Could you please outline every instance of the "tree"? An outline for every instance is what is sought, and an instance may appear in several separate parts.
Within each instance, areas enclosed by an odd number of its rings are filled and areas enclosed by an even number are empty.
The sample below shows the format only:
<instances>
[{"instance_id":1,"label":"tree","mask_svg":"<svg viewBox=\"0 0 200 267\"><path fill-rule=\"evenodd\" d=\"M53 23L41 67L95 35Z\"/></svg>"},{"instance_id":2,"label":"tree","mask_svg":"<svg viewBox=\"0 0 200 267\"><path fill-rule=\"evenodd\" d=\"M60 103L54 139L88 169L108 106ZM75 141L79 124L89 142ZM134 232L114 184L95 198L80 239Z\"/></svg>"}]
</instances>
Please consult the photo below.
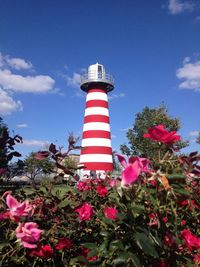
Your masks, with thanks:
<instances>
[{"instance_id":1,"label":"tree","mask_svg":"<svg viewBox=\"0 0 200 267\"><path fill-rule=\"evenodd\" d=\"M53 172L55 165L49 158L46 158L42 160L39 160L35 158L35 153L32 152L25 158L24 163L24 175L28 177L34 184L36 177L41 178L45 175L48 175Z\"/></svg>"},{"instance_id":2,"label":"tree","mask_svg":"<svg viewBox=\"0 0 200 267\"><path fill-rule=\"evenodd\" d=\"M0 177L2 176L9 177L9 167L8 165L10 161L11 161L13 157L20 157L21 155L20 153L14 150L14 145L17 143L21 143L22 141L22 137L18 135L14 135L13 137L10 136L8 127L6 125L3 121L1 117L0 118Z\"/></svg>"},{"instance_id":3,"label":"tree","mask_svg":"<svg viewBox=\"0 0 200 267\"><path fill-rule=\"evenodd\" d=\"M164 144L160 150L160 144L148 139L143 137L144 134L147 133L148 128L150 128L160 124L163 124L168 131L178 131L180 128L180 120L177 118L173 118L168 115L167 109L164 104L156 108L152 108L146 107L140 112L136 114L135 121L132 128L129 129L126 134L128 141L129 147L125 144L120 146L122 153L128 156L132 155L136 155L148 158L152 160L156 160L157 156L158 150L161 151L161 157L170 149L166 146ZM187 146L189 142L181 141L176 144L176 150Z\"/></svg>"}]
</instances>

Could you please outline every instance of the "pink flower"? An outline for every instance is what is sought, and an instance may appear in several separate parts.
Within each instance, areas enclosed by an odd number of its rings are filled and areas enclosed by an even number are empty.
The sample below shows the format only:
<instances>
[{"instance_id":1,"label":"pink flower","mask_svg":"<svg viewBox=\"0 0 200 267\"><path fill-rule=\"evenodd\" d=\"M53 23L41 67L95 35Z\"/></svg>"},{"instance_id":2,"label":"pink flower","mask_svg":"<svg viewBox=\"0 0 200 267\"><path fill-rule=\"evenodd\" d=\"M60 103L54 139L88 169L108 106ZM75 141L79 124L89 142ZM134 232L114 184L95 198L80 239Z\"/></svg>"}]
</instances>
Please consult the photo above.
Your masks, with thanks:
<instances>
[{"instance_id":1,"label":"pink flower","mask_svg":"<svg viewBox=\"0 0 200 267\"><path fill-rule=\"evenodd\" d=\"M38 249L33 250L28 254L31 256L36 256L41 258L48 259L52 257L53 255L53 250L51 246L47 244L47 245L42 246L40 243L37 248Z\"/></svg>"},{"instance_id":2,"label":"pink flower","mask_svg":"<svg viewBox=\"0 0 200 267\"><path fill-rule=\"evenodd\" d=\"M163 217L162 220L165 224L168 220L168 218L167 217Z\"/></svg>"},{"instance_id":3,"label":"pink flower","mask_svg":"<svg viewBox=\"0 0 200 267\"><path fill-rule=\"evenodd\" d=\"M141 172L149 172L150 170L149 165L150 161L149 160L145 158L141 158L136 156L130 157L128 163L129 163L127 166L126 160L124 156L119 154L116 154L116 157L117 155L119 161L124 168L123 172L122 173L122 185L129 185L137 180Z\"/></svg>"},{"instance_id":4,"label":"pink flower","mask_svg":"<svg viewBox=\"0 0 200 267\"><path fill-rule=\"evenodd\" d=\"M88 181L79 181L77 184L78 191L79 190L85 192L86 191L92 188L91 187L89 184L90 182L90 180Z\"/></svg>"},{"instance_id":5,"label":"pink flower","mask_svg":"<svg viewBox=\"0 0 200 267\"><path fill-rule=\"evenodd\" d=\"M154 141L160 142L170 146L174 143L180 140L181 139L180 135L178 135L177 136L176 131L170 131L172 132L167 131L164 127L165 126L161 124L154 127L148 129L148 133L144 134L143 137L146 138L152 139Z\"/></svg>"},{"instance_id":6,"label":"pink flower","mask_svg":"<svg viewBox=\"0 0 200 267\"><path fill-rule=\"evenodd\" d=\"M181 237L184 239L186 247L190 250L193 249L200 249L200 238L196 237L198 236L193 235L189 229L184 229L181 233Z\"/></svg>"},{"instance_id":7,"label":"pink flower","mask_svg":"<svg viewBox=\"0 0 200 267\"><path fill-rule=\"evenodd\" d=\"M109 183L110 187L115 187L116 183L116 179L111 179Z\"/></svg>"},{"instance_id":8,"label":"pink flower","mask_svg":"<svg viewBox=\"0 0 200 267\"><path fill-rule=\"evenodd\" d=\"M17 218L25 216L29 216L33 215L33 214L35 207L34 205L30 205L28 201L29 200L27 200L23 202L18 202L11 194L7 194L6 199L6 203L10 210L9 209L10 217L13 218Z\"/></svg>"},{"instance_id":9,"label":"pink flower","mask_svg":"<svg viewBox=\"0 0 200 267\"><path fill-rule=\"evenodd\" d=\"M116 220L117 217L116 216L118 212L119 211L115 208L109 207L105 207L104 209L104 213L105 217L109 219Z\"/></svg>"},{"instance_id":10,"label":"pink flower","mask_svg":"<svg viewBox=\"0 0 200 267\"><path fill-rule=\"evenodd\" d=\"M108 190L105 186L100 185L96 187L97 192L100 197L104 197L106 194L107 196Z\"/></svg>"},{"instance_id":11,"label":"pink flower","mask_svg":"<svg viewBox=\"0 0 200 267\"><path fill-rule=\"evenodd\" d=\"M79 215L79 219L82 221L86 221L90 220L93 213L93 209L91 205L88 203L84 203L83 205L75 209L75 213L76 211Z\"/></svg>"},{"instance_id":12,"label":"pink flower","mask_svg":"<svg viewBox=\"0 0 200 267\"><path fill-rule=\"evenodd\" d=\"M73 244L71 240L67 238L63 237L64 238L60 238L58 241L58 244L55 245L55 249L58 250L67 250L71 249Z\"/></svg>"},{"instance_id":13,"label":"pink flower","mask_svg":"<svg viewBox=\"0 0 200 267\"><path fill-rule=\"evenodd\" d=\"M199 264L200 262L200 254L196 254L196 256L195 254L193 260L194 262Z\"/></svg>"},{"instance_id":14,"label":"pink flower","mask_svg":"<svg viewBox=\"0 0 200 267\"><path fill-rule=\"evenodd\" d=\"M181 227L182 226L186 225L186 220L182 220L180 223Z\"/></svg>"},{"instance_id":15,"label":"pink flower","mask_svg":"<svg viewBox=\"0 0 200 267\"><path fill-rule=\"evenodd\" d=\"M32 222L28 222L26 223L19 223L19 224L16 230L16 235L18 239L22 242L23 247L28 248L34 248L38 246L34 243L36 243L39 241L42 231L43 230L38 229L38 225L36 223Z\"/></svg>"},{"instance_id":16,"label":"pink flower","mask_svg":"<svg viewBox=\"0 0 200 267\"><path fill-rule=\"evenodd\" d=\"M149 214L149 220L150 218L149 226L157 226L158 224L158 219L157 214L153 213Z\"/></svg>"}]
</instances>

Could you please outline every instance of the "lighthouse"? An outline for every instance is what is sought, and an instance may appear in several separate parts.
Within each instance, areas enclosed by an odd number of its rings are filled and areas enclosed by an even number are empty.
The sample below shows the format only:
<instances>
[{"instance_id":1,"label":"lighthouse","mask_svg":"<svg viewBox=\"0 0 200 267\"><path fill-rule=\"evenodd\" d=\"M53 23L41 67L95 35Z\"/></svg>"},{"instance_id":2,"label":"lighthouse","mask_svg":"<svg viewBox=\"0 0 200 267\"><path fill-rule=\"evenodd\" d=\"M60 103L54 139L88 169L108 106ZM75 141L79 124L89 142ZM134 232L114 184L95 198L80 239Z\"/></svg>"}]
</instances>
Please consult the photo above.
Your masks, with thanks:
<instances>
[{"instance_id":1,"label":"lighthouse","mask_svg":"<svg viewBox=\"0 0 200 267\"><path fill-rule=\"evenodd\" d=\"M112 154L111 139L110 122L108 104L108 92L114 89L114 80L112 76L108 73L106 73L104 66L98 63L88 66L88 71L83 75L81 77L81 82L80 87L83 91L87 93L86 98L86 105L85 109L83 130L82 137L82 147L80 155L80 164L85 166L84 172L89 174L91 171L95 171L99 177L106 172L111 172L113 169L113 163Z\"/></svg>"}]
</instances>

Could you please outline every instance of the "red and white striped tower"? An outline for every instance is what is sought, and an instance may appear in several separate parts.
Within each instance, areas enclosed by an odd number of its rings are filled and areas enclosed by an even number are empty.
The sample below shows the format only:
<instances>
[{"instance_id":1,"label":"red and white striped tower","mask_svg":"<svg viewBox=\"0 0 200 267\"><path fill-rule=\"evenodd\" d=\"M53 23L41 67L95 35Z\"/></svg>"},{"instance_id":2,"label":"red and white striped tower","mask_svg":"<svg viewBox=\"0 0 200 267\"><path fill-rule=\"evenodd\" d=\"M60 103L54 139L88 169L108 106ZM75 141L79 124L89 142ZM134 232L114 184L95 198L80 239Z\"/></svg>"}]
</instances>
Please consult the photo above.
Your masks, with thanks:
<instances>
[{"instance_id":1,"label":"red and white striped tower","mask_svg":"<svg viewBox=\"0 0 200 267\"><path fill-rule=\"evenodd\" d=\"M86 172L91 171L96 171L97 174L103 172L112 171L113 169L112 151L111 142L110 123L108 105L108 98L107 93L114 89L114 81L112 76L105 72L104 66L97 63L93 65L90 65L86 74L81 77L81 89L87 93L86 102L86 106L85 110L83 131L82 138L82 148L80 158L80 164L84 164Z\"/></svg>"}]
</instances>

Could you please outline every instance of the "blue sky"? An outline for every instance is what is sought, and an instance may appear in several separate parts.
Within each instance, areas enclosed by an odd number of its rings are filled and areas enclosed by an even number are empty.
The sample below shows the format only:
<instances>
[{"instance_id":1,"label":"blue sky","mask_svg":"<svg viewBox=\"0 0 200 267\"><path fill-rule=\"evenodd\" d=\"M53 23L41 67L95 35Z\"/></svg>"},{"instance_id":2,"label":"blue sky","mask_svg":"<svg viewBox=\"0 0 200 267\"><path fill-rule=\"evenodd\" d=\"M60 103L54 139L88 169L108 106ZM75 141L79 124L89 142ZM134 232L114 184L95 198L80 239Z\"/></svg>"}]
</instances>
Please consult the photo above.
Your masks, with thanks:
<instances>
[{"instance_id":1,"label":"blue sky","mask_svg":"<svg viewBox=\"0 0 200 267\"><path fill-rule=\"evenodd\" d=\"M17 148L25 157L29 152L42 149L46 143L54 142L59 146L67 147L67 134L72 131L76 135L81 136L85 104L85 95L79 88L80 75L89 65L99 62L115 77L115 89L109 94L109 107L110 113L113 149L119 151L119 145L126 142L126 130L133 125L135 115L146 106L157 107L164 101L171 116L180 118L182 125L180 132L182 137L190 140L190 146L187 151L197 150L200 146L193 142L200 127L200 2L196 0L154 0L150 1L142 0L104 0L100 1L84 0L60 0L56 1L50 0L42 1L36 0L4 1L0 0L0 114L11 130L23 137L24 143Z\"/></svg>"}]
</instances>

